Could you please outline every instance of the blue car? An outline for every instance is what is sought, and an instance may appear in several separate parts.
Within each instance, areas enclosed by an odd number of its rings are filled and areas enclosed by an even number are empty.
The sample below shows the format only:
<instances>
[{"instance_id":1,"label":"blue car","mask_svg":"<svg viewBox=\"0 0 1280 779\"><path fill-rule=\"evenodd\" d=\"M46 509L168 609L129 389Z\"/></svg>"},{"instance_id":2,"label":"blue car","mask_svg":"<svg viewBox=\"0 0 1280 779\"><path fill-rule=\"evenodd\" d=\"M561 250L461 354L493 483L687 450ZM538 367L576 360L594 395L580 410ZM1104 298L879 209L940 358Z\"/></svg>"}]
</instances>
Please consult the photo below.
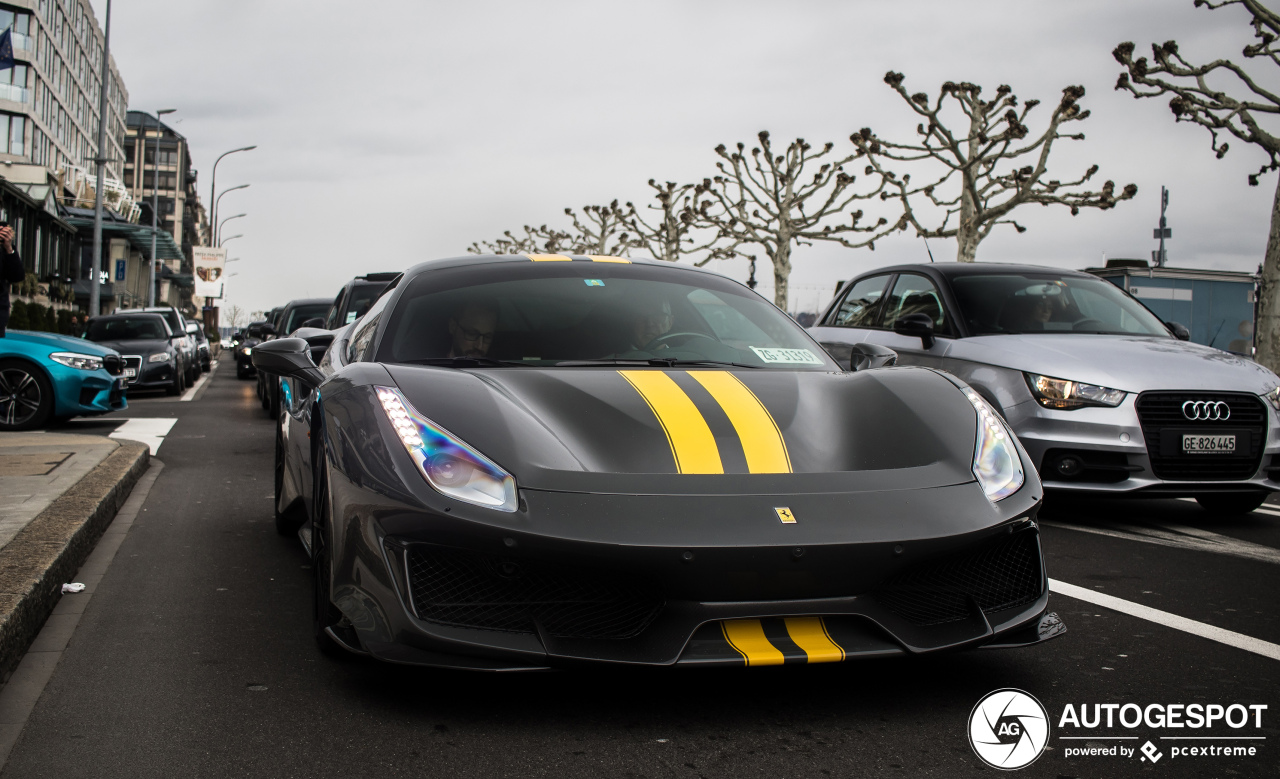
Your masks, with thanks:
<instances>
[{"instance_id":1,"label":"blue car","mask_svg":"<svg viewBox=\"0 0 1280 779\"><path fill-rule=\"evenodd\" d=\"M0 341L0 431L26 430L41 427L54 419L102 414L126 408L123 360L117 352L85 340L44 332L9 330Z\"/></svg>"}]
</instances>

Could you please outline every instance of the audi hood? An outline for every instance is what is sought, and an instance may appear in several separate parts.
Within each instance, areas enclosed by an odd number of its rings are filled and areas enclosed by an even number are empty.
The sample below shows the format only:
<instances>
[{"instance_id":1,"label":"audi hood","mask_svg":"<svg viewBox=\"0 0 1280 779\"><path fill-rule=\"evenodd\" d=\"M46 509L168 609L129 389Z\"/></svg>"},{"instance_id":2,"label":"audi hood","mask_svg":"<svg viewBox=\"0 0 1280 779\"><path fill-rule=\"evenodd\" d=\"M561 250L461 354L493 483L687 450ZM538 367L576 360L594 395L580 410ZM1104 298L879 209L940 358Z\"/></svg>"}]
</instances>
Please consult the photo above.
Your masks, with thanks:
<instances>
[{"instance_id":1,"label":"audi hood","mask_svg":"<svg viewBox=\"0 0 1280 779\"><path fill-rule=\"evenodd\" d=\"M946 356L1043 375L1104 386L1134 393L1150 390L1169 390L1237 391L1263 394L1276 387L1280 380L1268 369L1240 356L1203 345L1168 338L1079 334L1067 335L1043 334L1023 334L972 337L953 341Z\"/></svg>"}]
</instances>

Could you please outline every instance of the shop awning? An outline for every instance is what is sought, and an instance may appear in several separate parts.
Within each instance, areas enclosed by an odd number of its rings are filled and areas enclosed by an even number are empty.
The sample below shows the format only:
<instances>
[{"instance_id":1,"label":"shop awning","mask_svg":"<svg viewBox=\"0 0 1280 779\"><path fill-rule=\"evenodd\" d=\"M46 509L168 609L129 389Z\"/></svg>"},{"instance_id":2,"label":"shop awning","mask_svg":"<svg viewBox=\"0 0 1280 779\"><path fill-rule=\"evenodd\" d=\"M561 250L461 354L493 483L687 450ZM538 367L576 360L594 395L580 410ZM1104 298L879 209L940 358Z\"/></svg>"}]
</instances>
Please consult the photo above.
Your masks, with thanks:
<instances>
[{"instance_id":1,"label":"shop awning","mask_svg":"<svg viewBox=\"0 0 1280 779\"><path fill-rule=\"evenodd\" d=\"M104 218L102 226L104 238L118 237L127 239L134 248L141 252L144 257L149 258L151 251L152 227L126 222L109 221ZM167 260L181 260L185 257L181 248L165 229L157 229L155 233L156 239L156 259ZM82 236L91 240L94 221L92 217L87 218L76 215L68 215L66 221L81 232Z\"/></svg>"}]
</instances>

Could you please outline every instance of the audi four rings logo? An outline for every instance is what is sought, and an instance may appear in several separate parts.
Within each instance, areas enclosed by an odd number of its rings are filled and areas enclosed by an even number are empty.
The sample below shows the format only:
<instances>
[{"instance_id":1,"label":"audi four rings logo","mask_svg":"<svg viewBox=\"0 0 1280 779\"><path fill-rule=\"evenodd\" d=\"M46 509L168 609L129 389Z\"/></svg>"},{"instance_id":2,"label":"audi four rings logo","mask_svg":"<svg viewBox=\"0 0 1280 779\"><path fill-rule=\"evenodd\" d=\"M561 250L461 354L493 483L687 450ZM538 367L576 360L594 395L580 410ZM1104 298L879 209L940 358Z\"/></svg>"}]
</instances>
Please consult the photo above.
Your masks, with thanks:
<instances>
[{"instance_id":1,"label":"audi four rings logo","mask_svg":"<svg viewBox=\"0 0 1280 779\"><path fill-rule=\"evenodd\" d=\"M1182 406L1182 411L1185 417L1190 420L1224 421L1230 418L1230 406L1224 401L1186 401Z\"/></svg>"}]
</instances>

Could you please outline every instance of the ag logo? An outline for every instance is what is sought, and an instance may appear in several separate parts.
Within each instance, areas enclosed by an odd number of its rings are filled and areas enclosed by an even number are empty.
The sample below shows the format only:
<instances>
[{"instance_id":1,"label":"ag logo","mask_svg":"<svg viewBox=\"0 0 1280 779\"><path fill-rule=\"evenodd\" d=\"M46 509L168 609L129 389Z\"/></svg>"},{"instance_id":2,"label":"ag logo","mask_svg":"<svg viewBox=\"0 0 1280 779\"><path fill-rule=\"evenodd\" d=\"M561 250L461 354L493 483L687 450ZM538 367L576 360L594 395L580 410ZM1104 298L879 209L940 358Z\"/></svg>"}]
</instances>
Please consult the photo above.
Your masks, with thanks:
<instances>
[{"instance_id":1,"label":"ag logo","mask_svg":"<svg viewBox=\"0 0 1280 779\"><path fill-rule=\"evenodd\" d=\"M1049 727L1047 712L1037 699L1025 692L1014 689L1002 689L988 694L974 707L969 719L969 739L972 747L979 758L992 767L1004 770L1020 769L1029 765L1040 757L1048 743Z\"/></svg>"}]
</instances>

